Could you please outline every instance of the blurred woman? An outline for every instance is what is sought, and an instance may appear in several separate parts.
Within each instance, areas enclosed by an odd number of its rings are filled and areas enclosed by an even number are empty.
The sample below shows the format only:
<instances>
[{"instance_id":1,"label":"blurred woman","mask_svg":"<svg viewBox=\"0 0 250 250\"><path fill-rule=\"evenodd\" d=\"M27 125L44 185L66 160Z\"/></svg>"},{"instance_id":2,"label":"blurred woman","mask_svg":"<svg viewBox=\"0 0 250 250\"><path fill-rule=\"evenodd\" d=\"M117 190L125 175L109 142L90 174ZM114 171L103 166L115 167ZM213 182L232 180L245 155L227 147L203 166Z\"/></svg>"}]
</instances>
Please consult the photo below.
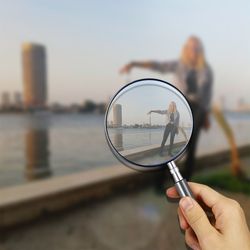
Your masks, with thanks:
<instances>
[{"instance_id":1,"label":"blurred woman","mask_svg":"<svg viewBox=\"0 0 250 250\"><path fill-rule=\"evenodd\" d=\"M175 76L175 81L173 82L178 89L180 89L187 98L191 107L194 119L194 127L192 136L188 147L187 156L185 164L184 175L189 180L195 166L195 154L198 138L202 127L209 128L208 113L209 115L211 101L213 76L212 71L205 58L204 49L199 37L191 36L187 40L183 47L180 58L177 60L163 62L151 61L140 62L134 61L126 65L121 69L120 73L129 73L132 68L143 68L165 73L173 73Z\"/></svg>"},{"instance_id":2,"label":"blurred woman","mask_svg":"<svg viewBox=\"0 0 250 250\"><path fill-rule=\"evenodd\" d=\"M173 157L172 152L175 135L176 133L177 135L178 131L180 116L176 106L176 104L173 100L169 105L168 109L166 110L152 110L147 114L155 113L163 115L167 115L167 121L168 121L165 128L161 145L160 150L160 155L163 156L164 147L170 133L170 144L168 150L168 154Z\"/></svg>"}]
</instances>

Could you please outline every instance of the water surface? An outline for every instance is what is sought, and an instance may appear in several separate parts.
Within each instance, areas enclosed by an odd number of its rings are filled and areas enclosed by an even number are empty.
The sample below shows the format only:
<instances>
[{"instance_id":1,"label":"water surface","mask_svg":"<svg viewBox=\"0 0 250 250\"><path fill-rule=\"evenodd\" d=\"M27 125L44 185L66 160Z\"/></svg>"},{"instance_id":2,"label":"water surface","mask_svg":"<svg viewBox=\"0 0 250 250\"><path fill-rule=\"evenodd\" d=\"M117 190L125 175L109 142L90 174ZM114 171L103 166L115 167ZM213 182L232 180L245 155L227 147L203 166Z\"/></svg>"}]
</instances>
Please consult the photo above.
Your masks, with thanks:
<instances>
[{"instance_id":1,"label":"water surface","mask_svg":"<svg viewBox=\"0 0 250 250\"><path fill-rule=\"evenodd\" d=\"M68 174L119 163L108 149L104 135L103 122L104 116L98 115L68 114L38 114L34 115L24 114L0 114L0 186L6 186L18 184L28 181L43 177L48 177ZM198 149L199 154L215 152L222 149L228 148L228 142L218 125L212 119L212 128L207 132L202 132ZM233 128L238 145L250 144L250 135L249 131L250 123L250 115L228 115L227 118ZM150 134L143 134L145 141L138 141L143 144L150 139ZM128 144L134 144L138 143L131 140ZM156 135L161 136L159 130ZM153 132L151 130L151 137Z\"/></svg>"}]
</instances>

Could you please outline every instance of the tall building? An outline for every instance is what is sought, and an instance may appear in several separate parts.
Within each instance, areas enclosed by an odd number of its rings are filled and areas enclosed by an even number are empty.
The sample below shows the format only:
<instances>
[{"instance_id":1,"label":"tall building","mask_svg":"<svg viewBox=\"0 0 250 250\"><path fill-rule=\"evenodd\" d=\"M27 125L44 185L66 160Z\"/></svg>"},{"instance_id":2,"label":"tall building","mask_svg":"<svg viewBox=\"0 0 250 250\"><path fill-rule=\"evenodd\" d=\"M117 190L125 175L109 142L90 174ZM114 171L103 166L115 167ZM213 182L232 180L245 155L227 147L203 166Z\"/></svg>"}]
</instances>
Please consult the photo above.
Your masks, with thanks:
<instances>
[{"instance_id":1,"label":"tall building","mask_svg":"<svg viewBox=\"0 0 250 250\"><path fill-rule=\"evenodd\" d=\"M24 43L22 47L22 55L23 73L24 95L23 94L24 100L23 100L25 108L42 108L46 106L47 96L47 81L46 58L46 51L44 46L38 44L30 43Z\"/></svg>"},{"instance_id":2,"label":"tall building","mask_svg":"<svg viewBox=\"0 0 250 250\"><path fill-rule=\"evenodd\" d=\"M116 127L121 127L122 125L122 105L118 104L115 104L113 108L113 126Z\"/></svg>"},{"instance_id":3,"label":"tall building","mask_svg":"<svg viewBox=\"0 0 250 250\"><path fill-rule=\"evenodd\" d=\"M11 105L10 94L9 92L3 92L1 96L1 108L6 109L10 108Z\"/></svg>"},{"instance_id":4,"label":"tall building","mask_svg":"<svg viewBox=\"0 0 250 250\"><path fill-rule=\"evenodd\" d=\"M22 108L22 96L20 92L14 92L14 103L13 103L16 108Z\"/></svg>"}]
</instances>

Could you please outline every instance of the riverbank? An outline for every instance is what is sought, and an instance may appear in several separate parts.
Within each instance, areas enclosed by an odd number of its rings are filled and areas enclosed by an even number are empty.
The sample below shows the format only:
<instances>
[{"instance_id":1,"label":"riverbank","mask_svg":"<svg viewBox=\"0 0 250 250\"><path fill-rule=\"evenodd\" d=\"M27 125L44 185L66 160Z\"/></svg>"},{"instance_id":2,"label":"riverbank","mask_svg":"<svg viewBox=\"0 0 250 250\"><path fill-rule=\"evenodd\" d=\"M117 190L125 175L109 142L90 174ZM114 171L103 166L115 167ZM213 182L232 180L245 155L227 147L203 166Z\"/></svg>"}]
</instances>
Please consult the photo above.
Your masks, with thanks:
<instances>
[{"instance_id":1,"label":"riverbank","mask_svg":"<svg viewBox=\"0 0 250 250\"><path fill-rule=\"evenodd\" d=\"M3 188L36 181L41 178L51 178L78 173L108 166L116 166L118 162L110 151L104 136L103 121L104 117L100 115L59 114L57 115L49 114L26 115L22 114L18 115L0 115L0 188ZM215 120L211 116L211 129L208 131L202 131L197 150L197 155L213 154L229 148L228 141ZM238 147L249 144L250 140L249 126L250 124L250 116L240 116L226 117L233 130L236 142ZM149 137L144 138L149 140ZM153 133L151 138L153 140Z\"/></svg>"},{"instance_id":2,"label":"riverbank","mask_svg":"<svg viewBox=\"0 0 250 250\"><path fill-rule=\"evenodd\" d=\"M87 204L82 204L66 212L62 212L52 216L45 215L37 221L19 227L11 230L1 232L0 245L0 250L45 250L113 250L168 250L172 249L185 250L184 237L179 228L176 212L177 204L168 202L164 196L156 194L153 187L149 187L139 191L135 191L101 201L103 202ZM250 197L242 194L223 192L226 195L238 201L242 206L246 213L247 221L250 222Z\"/></svg>"},{"instance_id":3,"label":"riverbank","mask_svg":"<svg viewBox=\"0 0 250 250\"><path fill-rule=\"evenodd\" d=\"M66 210L82 203L87 203L121 194L131 189L138 189L145 188L156 182L159 175L165 174L161 172L147 173L143 173L132 170L121 165L116 166L106 167L71 175L58 177L8 188L4 188L0 190L0 228L9 228L41 217L45 214L55 214L60 211ZM202 170L218 168L227 162L228 166L230 161L230 151L225 151L217 152L217 154L200 156L197 161L198 165L197 170L202 171ZM247 156L250 149L250 146L240 147L239 151L242 157ZM181 168L181 162L179 164Z\"/></svg>"}]
</instances>

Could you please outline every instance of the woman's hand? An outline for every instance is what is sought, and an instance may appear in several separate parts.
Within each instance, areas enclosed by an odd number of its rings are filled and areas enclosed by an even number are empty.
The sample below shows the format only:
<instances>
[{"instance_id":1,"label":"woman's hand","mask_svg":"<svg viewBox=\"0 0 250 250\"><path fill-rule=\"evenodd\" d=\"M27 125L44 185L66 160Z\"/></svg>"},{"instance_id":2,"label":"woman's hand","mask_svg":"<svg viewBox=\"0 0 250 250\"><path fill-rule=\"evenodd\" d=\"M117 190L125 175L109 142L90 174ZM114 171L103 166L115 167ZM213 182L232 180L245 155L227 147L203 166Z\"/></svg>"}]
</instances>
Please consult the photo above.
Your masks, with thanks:
<instances>
[{"instance_id":1,"label":"woman's hand","mask_svg":"<svg viewBox=\"0 0 250 250\"><path fill-rule=\"evenodd\" d=\"M206 115L205 115L203 127L206 131L209 130L209 129L211 125L210 121L209 114L210 113L206 112Z\"/></svg>"},{"instance_id":2,"label":"woman's hand","mask_svg":"<svg viewBox=\"0 0 250 250\"><path fill-rule=\"evenodd\" d=\"M250 250L250 235L243 210L237 202L222 195L210 188L204 185L193 183L189 183L192 191L197 199L210 208L215 218L215 226L211 225L202 207L193 199L189 197L180 198L178 213L180 226L185 232L185 240L187 245L193 249L197 250L198 249L212 250L217 249L235 250L239 249ZM167 190L167 196L173 198L178 198L178 194L174 186Z\"/></svg>"},{"instance_id":3,"label":"woman's hand","mask_svg":"<svg viewBox=\"0 0 250 250\"><path fill-rule=\"evenodd\" d=\"M120 69L120 73L123 74L128 73L126 74L130 73L131 69L132 69L133 65L134 64L131 63L127 64Z\"/></svg>"}]
</instances>

